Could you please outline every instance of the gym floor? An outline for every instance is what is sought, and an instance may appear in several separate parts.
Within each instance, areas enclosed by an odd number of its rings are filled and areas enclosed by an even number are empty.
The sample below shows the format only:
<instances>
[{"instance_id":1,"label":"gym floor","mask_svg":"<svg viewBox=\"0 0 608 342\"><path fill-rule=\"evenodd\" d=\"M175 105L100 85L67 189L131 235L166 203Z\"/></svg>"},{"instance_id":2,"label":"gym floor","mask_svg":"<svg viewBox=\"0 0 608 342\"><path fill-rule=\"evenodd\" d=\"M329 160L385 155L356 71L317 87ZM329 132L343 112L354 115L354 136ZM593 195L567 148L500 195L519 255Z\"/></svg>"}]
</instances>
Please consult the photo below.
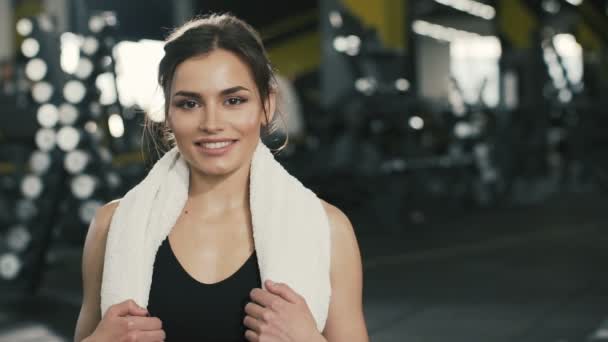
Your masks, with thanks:
<instances>
[{"instance_id":1,"label":"gym floor","mask_svg":"<svg viewBox=\"0 0 608 342\"><path fill-rule=\"evenodd\" d=\"M429 209L425 224L408 225L401 231L374 233L368 228L358 236L364 261L364 309L372 342L404 341L425 342L443 341L490 342L496 341L549 342L603 341L608 333L601 328L608 315L608 273L605 266L608 259L608 196L592 193L570 193L556 195L542 203L516 208L432 213ZM0 298L0 341L71 341L80 302L80 250L54 250L53 265L46 274L43 287L36 296L26 296L15 290L5 290Z\"/></svg>"}]
</instances>

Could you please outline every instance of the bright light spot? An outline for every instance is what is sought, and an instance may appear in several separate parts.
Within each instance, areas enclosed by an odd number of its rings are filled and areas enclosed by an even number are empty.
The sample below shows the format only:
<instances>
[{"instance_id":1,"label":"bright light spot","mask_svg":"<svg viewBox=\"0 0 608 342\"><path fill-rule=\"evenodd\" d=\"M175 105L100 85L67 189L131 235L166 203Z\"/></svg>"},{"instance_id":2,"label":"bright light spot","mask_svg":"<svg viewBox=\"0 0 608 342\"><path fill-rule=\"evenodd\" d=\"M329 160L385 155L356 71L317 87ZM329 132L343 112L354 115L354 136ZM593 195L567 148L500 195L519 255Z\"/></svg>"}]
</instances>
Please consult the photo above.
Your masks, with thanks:
<instances>
[{"instance_id":1,"label":"bright light spot","mask_svg":"<svg viewBox=\"0 0 608 342\"><path fill-rule=\"evenodd\" d=\"M566 80L561 73L557 77L553 78L553 85L554 85L556 89L561 89L566 88L567 84L567 82Z\"/></svg>"},{"instance_id":2,"label":"bright light spot","mask_svg":"<svg viewBox=\"0 0 608 342\"><path fill-rule=\"evenodd\" d=\"M409 123L410 127L416 130L419 130L423 128L424 126L424 121L421 117L417 116L412 116L411 118L410 116Z\"/></svg>"},{"instance_id":3,"label":"bright light spot","mask_svg":"<svg viewBox=\"0 0 608 342\"><path fill-rule=\"evenodd\" d=\"M432 23L422 20L415 20L412 25L412 28L415 33L435 39L445 41L452 41L456 39L467 37L479 37L480 35L476 33L457 29L436 24Z\"/></svg>"},{"instance_id":4,"label":"bright light spot","mask_svg":"<svg viewBox=\"0 0 608 342\"><path fill-rule=\"evenodd\" d=\"M542 8L547 12L551 14L555 14L559 12L561 8L561 3L557 0L543 0L541 4Z\"/></svg>"},{"instance_id":5,"label":"bright light spot","mask_svg":"<svg viewBox=\"0 0 608 342\"><path fill-rule=\"evenodd\" d=\"M495 9L491 6L481 3L477 1L469 0L435 0L436 2L453 8L457 10L462 11L474 16L480 17L487 20L493 19L495 17L496 13Z\"/></svg>"},{"instance_id":6,"label":"bright light spot","mask_svg":"<svg viewBox=\"0 0 608 342\"><path fill-rule=\"evenodd\" d=\"M35 81L39 81L43 79L47 72L47 65L42 59L38 58L34 58L29 61L26 65L25 70L26 75L30 80Z\"/></svg>"},{"instance_id":7,"label":"bright light spot","mask_svg":"<svg viewBox=\"0 0 608 342\"><path fill-rule=\"evenodd\" d=\"M104 12L103 16L106 24L109 26L116 26L117 24L117 19L114 13L112 12Z\"/></svg>"},{"instance_id":8,"label":"bright light spot","mask_svg":"<svg viewBox=\"0 0 608 342\"><path fill-rule=\"evenodd\" d=\"M120 176L115 172L111 172L107 174L106 179L106 180L108 184L111 188L118 188L116 187L120 186L121 182Z\"/></svg>"},{"instance_id":9,"label":"bright light spot","mask_svg":"<svg viewBox=\"0 0 608 342\"><path fill-rule=\"evenodd\" d=\"M454 134L459 138L466 138L470 137L473 133L473 128L469 123L463 122L458 122L454 127Z\"/></svg>"},{"instance_id":10,"label":"bright light spot","mask_svg":"<svg viewBox=\"0 0 608 342\"><path fill-rule=\"evenodd\" d=\"M75 75L79 78L81 79L85 79L90 76L94 68L93 64L89 58L83 57L79 59L77 67L75 71Z\"/></svg>"},{"instance_id":11,"label":"bright light spot","mask_svg":"<svg viewBox=\"0 0 608 342\"><path fill-rule=\"evenodd\" d=\"M112 57L108 56L103 56L101 59L100 64L103 68L107 68L111 66L112 61Z\"/></svg>"},{"instance_id":12,"label":"bright light spot","mask_svg":"<svg viewBox=\"0 0 608 342\"><path fill-rule=\"evenodd\" d=\"M563 64L567 72L567 76L570 81L575 84L580 83L583 77L583 50L581 45L577 42L575 37L571 34L558 34L553 37L553 43L555 47L556 53L560 55Z\"/></svg>"},{"instance_id":13,"label":"bright light spot","mask_svg":"<svg viewBox=\"0 0 608 342\"><path fill-rule=\"evenodd\" d=\"M147 117L154 122L163 122L165 119L164 106L165 105L162 104L158 105L156 109L149 109L146 113Z\"/></svg>"},{"instance_id":14,"label":"bright light spot","mask_svg":"<svg viewBox=\"0 0 608 342\"><path fill-rule=\"evenodd\" d=\"M90 56L94 54L97 50L99 46L99 43L97 39L89 36L84 39L82 46L82 51L86 54Z\"/></svg>"},{"instance_id":15,"label":"bright light spot","mask_svg":"<svg viewBox=\"0 0 608 342\"><path fill-rule=\"evenodd\" d=\"M98 15L95 15L90 18L89 23L89 29L94 33L99 33L103 29L105 25L105 21L102 17Z\"/></svg>"},{"instance_id":16,"label":"bright light spot","mask_svg":"<svg viewBox=\"0 0 608 342\"><path fill-rule=\"evenodd\" d=\"M115 80L114 76L111 72L107 72L99 75L96 80L96 85L100 92L100 97L99 102L103 105L108 105L116 103L117 99Z\"/></svg>"},{"instance_id":17,"label":"bright light spot","mask_svg":"<svg viewBox=\"0 0 608 342\"><path fill-rule=\"evenodd\" d=\"M74 105L68 103L64 103L59 106L59 120L62 125L73 125L76 121L78 117L78 111Z\"/></svg>"},{"instance_id":18,"label":"bright light spot","mask_svg":"<svg viewBox=\"0 0 608 342\"><path fill-rule=\"evenodd\" d=\"M21 184L21 190L24 196L30 199L37 198L41 194L43 189L43 185L41 180L39 176L33 175L27 175L23 180Z\"/></svg>"},{"instance_id":19,"label":"bright light spot","mask_svg":"<svg viewBox=\"0 0 608 342\"><path fill-rule=\"evenodd\" d=\"M553 42L555 46L556 52L561 56L573 57L578 56L582 53L582 48L577 42L575 37L571 34L558 34L553 37Z\"/></svg>"},{"instance_id":20,"label":"bright light spot","mask_svg":"<svg viewBox=\"0 0 608 342\"><path fill-rule=\"evenodd\" d=\"M400 78L395 81L395 86L399 91L403 92L407 91L410 87L410 82L403 78Z\"/></svg>"},{"instance_id":21,"label":"bright light spot","mask_svg":"<svg viewBox=\"0 0 608 342\"><path fill-rule=\"evenodd\" d=\"M21 50L24 56L31 58L35 57L38 53L40 49L40 46L37 40L33 38L26 38L23 42L21 46Z\"/></svg>"},{"instance_id":22,"label":"bright light spot","mask_svg":"<svg viewBox=\"0 0 608 342\"><path fill-rule=\"evenodd\" d=\"M499 60L502 53L501 44L497 37L491 36L479 36L477 37L464 37L453 40L450 44L450 66L451 72L459 87L462 94L462 100L466 103L476 103L479 99L480 90L482 95L481 99L487 106L496 106L499 101Z\"/></svg>"},{"instance_id":23,"label":"bright light spot","mask_svg":"<svg viewBox=\"0 0 608 342\"><path fill-rule=\"evenodd\" d=\"M80 135L79 131L75 128L71 126L64 126L58 131L57 136L57 144L59 148L66 152L74 150L78 144L80 140Z\"/></svg>"},{"instance_id":24,"label":"bright light spot","mask_svg":"<svg viewBox=\"0 0 608 342\"><path fill-rule=\"evenodd\" d=\"M18 225L11 228L8 233L6 237L6 242L10 249L16 252L22 252L26 249L29 244L31 240L31 235L25 226L21 225Z\"/></svg>"},{"instance_id":25,"label":"bright light spot","mask_svg":"<svg viewBox=\"0 0 608 342\"><path fill-rule=\"evenodd\" d=\"M340 28L343 24L343 22L342 17L340 13L336 11L331 11L329 14L329 20L333 28Z\"/></svg>"},{"instance_id":26,"label":"bright light spot","mask_svg":"<svg viewBox=\"0 0 608 342\"><path fill-rule=\"evenodd\" d=\"M124 132L124 124L122 118L119 114L111 114L108 120L108 125L110 133L114 138L119 138L123 136Z\"/></svg>"},{"instance_id":27,"label":"bright light spot","mask_svg":"<svg viewBox=\"0 0 608 342\"><path fill-rule=\"evenodd\" d=\"M43 81L44 82L39 82L35 84L32 88L32 96L34 100L38 103L44 103L49 101L53 93L53 87L50 83Z\"/></svg>"},{"instance_id":28,"label":"bright light spot","mask_svg":"<svg viewBox=\"0 0 608 342\"><path fill-rule=\"evenodd\" d=\"M336 36L333 41L333 46L336 51L347 54L351 56L354 56L358 54L360 49L361 41L360 37L354 35L350 35L346 37L342 36Z\"/></svg>"},{"instance_id":29,"label":"bright light spot","mask_svg":"<svg viewBox=\"0 0 608 342\"><path fill-rule=\"evenodd\" d=\"M37 120L41 126L47 128L51 128L57 124L58 118L58 111L57 107L50 103L46 103L39 107L37 114Z\"/></svg>"},{"instance_id":30,"label":"bright light spot","mask_svg":"<svg viewBox=\"0 0 608 342\"><path fill-rule=\"evenodd\" d=\"M80 103L83 99L86 94L86 89L82 82L75 80L71 80L66 83L63 90L63 95L66 100L74 104Z\"/></svg>"},{"instance_id":31,"label":"bright light spot","mask_svg":"<svg viewBox=\"0 0 608 342\"><path fill-rule=\"evenodd\" d=\"M96 133L98 128L96 122L92 121L87 121L84 127L87 132L91 134L95 134Z\"/></svg>"},{"instance_id":32,"label":"bright light spot","mask_svg":"<svg viewBox=\"0 0 608 342\"><path fill-rule=\"evenodd\" d=\"M30 168L34 173L39 175L45 173L49 168L51 164L51 158L49 153L37 150L32 153L30 160Z\"/></svg>"},{"instance_id":33,"label":"bright light spot","mask_svg":"<svg viewBox=\"0 0 608 342\"><path fill-rule=\"evenodd\" d=\"M164 54L164 44L162 41L150 40L141 40L137 42L130 42L126 41L120 42L114 47L114 55L116 63L116 79L120 104L127 106L131 106L135 104L142 108L149 114L156 112L160 108L164 118L164 97L162 93L162 89L157 85L158 65Z\"/></svg>"},{"instance_id":34,"label":"bright light spot","mask_svg":"<svg viewBox=\"0 0 608 342\"><path fill-rule=\"evenodd\" d=\"M85 168L90 159L88 154L81 150L75 149L77 150L69 151L64 160L64 167L69 173L74 174L81 173Z\"/></svg>"},{"instance_id":35,"label":"bright light spot","mask_svg":"<svg viewBox=\"0 0 608 342\"><path fill-rule=\"evenodd\" d=\"M90 197L93 193L98 182L91 176L86 174L82 174L73 178L71 184L71 190L74 196L79 199L86 199Z\"/></svg>"},{"instance_id":36,"label":"bright light spot","mask_svg":"<svg viewBox=\"0 0 608 342\"><path fill-rule=\"evenodd\" d=\"M563 75L562 69L558 63L550 63L548 66L548 72L551 77L556 79L561 78L563 79L564 76Z\"/></svg>"},{"instance_id":37,"label":"bright light spot","mask_svg":"<svg viewBox=\"0 0 608 342\"><path fill-rule=\"evenodd\" d=\"M16 29L19 34L24 37L30 35L33 29L33 25L31 20L26 18L23 18L18 21L16 25Z\"/></svg>"},{"instance_id":38,"label":"bright light spot","mask_svg":"<svg viewBox=\"0 0 608 342\"><path fill-rule=\"evenodd\" d=\"M376 81L374 79L367 77L363 77L365 78L360 78L355 81L355 88L366 95L371 95L375 90L376 85Z\"/></svg>"},{"instance_id":39,"label":"bright light spot","mask_svg":"<svg viewBox=\"0 0 608 342\"><path fill-rule=\"evenodd\" d=\"M41 14L36 17L37 19L38 26L44 31L49 32L53 30L53 23L49 15L45 14Z\"/></svg>"},{"instance_id":40,"label":"bright light spot","mask_svg":"<svg viewBox=\"0 0 608 342\"><path fill-rule=\"evenodd\" d=\"M500 42L498 38L493 36L480 36L476 37L467 37L459 38L451 42L450 47L450 55L454 58L490 59L496 59L500 58L502 51Z\"/></svg>"},{"instance_id":41,"label":"bright light spot","mask_svg":"<svg viewBox=\"0 0 608 342\"><path fill-rule=\"evenodd\" d=\"M565 0L569 3L575 6L578 6L582 4L583 0Z\"/></svg>"},{"instance_id":42,"label":"bright light spot","mask_svg":"<svg viewBox=\"0 0 608 342\"><path fill-rule=\"evenodd\" d=\"M15 254L11 253L6 253L0 256L0 275L3 279L10 280L16 278L20 270L22 265L20 260Z\"/></svg>"},{"instance_id":43,"label":"bright light spot","mask_svg":"<svg viewBox=\"0 0 608 342\"><path fill-rule=\"evenodd\" d=\"M355 35L349 35L346 39L346 54L353 56L357 55L359 52L361 41L359 37Z\"/></svg>"},{"instance_id":44,"label":"bright light spot","mask_svg":"<svg viewBox=\"0 0 608 342\"><path fill-rule=\"evenodd\" d=\"M56 134L54 130L49 128L44 128L38 130L35 136L35 141L38 148L42 151L49 151L55 147L56 141Z\"/></svg>"},{"instance_id":45,"label":"bright light spot","mask_svg":"<svg viewBox=\"0 0 608 342\"><path fill-rule=\"evenodd\" d=\"M555 64L553 63L557 63L557 56L553 50L549 48L544 48L543 53L544 60L548 63Z\"/></svg>"},{"instance_id":46,"label":"bright light spot","mask_svg":"<svg viewBox=\"0 0 608 342\"><path fill-rule=\"evenodd\" d=\"M80 56L80 49L83 40L81 36L75 34L70 32L66 32L61 35L60 39L61 43L61 54L60 61L61 67L63 71L69 74L73 74L76 70Z\"/></svg>"},{"instance_id":47,"label":"bright light spot","mask_svg":"<svg viewBox=\"0 0 608 342\"><path fill-rule=\"evenodd\" d=\"M338 36L334 38L333 42L333 46L336 51L340 52L344 52L347 50L348 44L348 43L345 37L341 36Z\"/></svg>"},{"instance_id":48,"label":"bright light spot","mask_svg":"<svg viewBox=\"0 0 608 342\"><path fill-rule=\"evenodd\" d=\"M570 90L566 89L562 89L559 91L559 95L558 95L560 102L565 103L567 103L571 101L572 99L572 93Z\"/></svg>"}]
</instances>

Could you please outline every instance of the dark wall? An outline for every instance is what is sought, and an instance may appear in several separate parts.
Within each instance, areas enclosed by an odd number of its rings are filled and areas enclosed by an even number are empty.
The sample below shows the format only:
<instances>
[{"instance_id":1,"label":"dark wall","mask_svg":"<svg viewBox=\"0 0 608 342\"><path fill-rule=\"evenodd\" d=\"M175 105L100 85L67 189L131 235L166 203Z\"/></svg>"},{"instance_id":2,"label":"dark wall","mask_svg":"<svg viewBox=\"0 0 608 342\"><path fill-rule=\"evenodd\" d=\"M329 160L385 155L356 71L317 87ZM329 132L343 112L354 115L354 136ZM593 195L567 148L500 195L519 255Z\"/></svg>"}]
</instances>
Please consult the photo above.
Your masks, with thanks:
<instances>
[{"instance_id":1,"label":"dark wall","mask_svg":"<svg viewBox=\"0 0 608 342\"><path fill-rule=\"evenodd\" d=\"M145 38L150 39L164 39L173 25L173 1L158 0L76 0L72 22L78 22L82 10L78 10L78 1L84 6L89 13L102 10L110 10L116 12L119 23L119 33L122 38L132 40ZM231 0L193 0L193 15L214 12L229 12L243 19L258 29L303 13L318 9L319 3L315 0L295 0L289 1L279 0L253 1Z\"/></svg>"},{"instance_id":2,"label":"dark wall","mask_svg":"<svg viewBox=\"0 0 608 342\"><path fill-rule=\"evenodd\" d=\"M122 39L134 40L143 39L141 38L163 40L168 33L169 29L173 27L173 8L172 1L162 0L86 0L86 7L89 12L108 10L116 13L119 24L119 30L118 32Z\"/></svg>"},{"instance_id":3,"label":"dark wall","mask_svg":"<svg viewBox=\"0 0 608 342\"><path fill-rule=\"evenodd\" d=\"M289 1L281 0L249 1L235 0L201 0L195 2L194 8L197 13L205 13L218 11L229 12L243 19L258 29L271 24L279 20L294 16L315 9L319 9L319 1L315 0L293 0Z\"/></svg>"}]
</instances>

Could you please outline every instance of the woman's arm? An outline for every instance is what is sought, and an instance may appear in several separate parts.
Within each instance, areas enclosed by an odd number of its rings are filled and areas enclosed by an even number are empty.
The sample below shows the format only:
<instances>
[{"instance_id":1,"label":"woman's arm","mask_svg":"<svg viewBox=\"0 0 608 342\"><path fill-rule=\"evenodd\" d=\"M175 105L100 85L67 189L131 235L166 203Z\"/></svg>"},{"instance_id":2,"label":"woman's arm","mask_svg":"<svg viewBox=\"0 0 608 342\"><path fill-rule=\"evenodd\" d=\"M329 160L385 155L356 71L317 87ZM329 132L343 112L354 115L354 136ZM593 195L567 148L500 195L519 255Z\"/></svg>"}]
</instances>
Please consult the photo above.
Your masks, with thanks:
<instances>
[{"instance_id":1,"label":"woman's arm","mask_svg":"<svg viewBox=\"0 0 608 342\"><path fill-rule=\"evenodd\" d=\"M332 294L329 308L329 312L323 335L330 342L368 342L369 339L363 313L362 298L363 281L361 255L353 228L348 218L341 210L330 204L323 202L324 207L328 215L331 229L331 278Z\"/></svg>"},{"instance_id":2,"label":"woman's arm","mask_svg":"<svg viewBox=\"0 0 608 342\"><path fill-rule=\"evenodd\" d=\"M81 308L75 330L74 341L79 342L83 340L94 332L101 319L100 300L100 293L104 260L107 235L109 229L111 218L119 201L113 201L98 209L96 214L89 227L83 250L82 270L83 288L83 299Z\"/></svg>"}]
</instances>

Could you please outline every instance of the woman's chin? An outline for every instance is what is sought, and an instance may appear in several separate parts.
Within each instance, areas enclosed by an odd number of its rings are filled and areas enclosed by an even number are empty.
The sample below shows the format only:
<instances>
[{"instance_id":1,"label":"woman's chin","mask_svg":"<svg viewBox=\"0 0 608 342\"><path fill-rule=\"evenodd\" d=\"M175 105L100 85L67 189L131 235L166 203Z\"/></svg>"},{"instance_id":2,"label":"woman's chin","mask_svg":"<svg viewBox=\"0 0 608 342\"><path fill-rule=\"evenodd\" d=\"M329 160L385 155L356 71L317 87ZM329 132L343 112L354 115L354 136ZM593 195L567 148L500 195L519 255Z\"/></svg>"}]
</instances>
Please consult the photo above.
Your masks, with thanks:
<instances>
[{"instance_id":1,"label":"woman's chin","mask_svg":"<svg viewBox=\"0 0 608 342\"><path fill-rule=\"evenodd\" d=\"M205 176L216 177L223 176L229 173L229 170L228 170L224 168L208 166L203 166L205 167L196 167L196 172L201 175Z\"/></svg>"},{"instance_id":2,"label":"woman's chin","mask_svg":"<svg viewBox=\"0 0 608 342\"><path fill-rule=\"evenodd\" d=\"M230 167L227 165L222 165L207 163L203 165L199 164L194 166L197 173L206 176L215 177L219 177L224 176L230 174L234 171L235 167Z\"/></svg>"}]
</instances>

